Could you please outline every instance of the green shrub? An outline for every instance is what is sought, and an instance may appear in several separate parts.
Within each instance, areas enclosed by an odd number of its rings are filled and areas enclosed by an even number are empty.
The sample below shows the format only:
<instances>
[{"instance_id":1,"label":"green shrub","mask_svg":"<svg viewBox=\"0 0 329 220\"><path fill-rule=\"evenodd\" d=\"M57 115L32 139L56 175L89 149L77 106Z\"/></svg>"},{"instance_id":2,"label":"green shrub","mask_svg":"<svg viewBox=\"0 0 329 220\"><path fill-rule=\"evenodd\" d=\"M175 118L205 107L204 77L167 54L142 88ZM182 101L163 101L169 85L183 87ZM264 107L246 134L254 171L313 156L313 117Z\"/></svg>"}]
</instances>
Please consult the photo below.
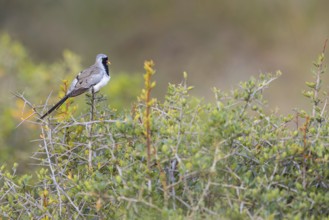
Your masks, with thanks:
<instances>
[{"instance_id":1,"label":"green shrub","mask_svg":"<svg viewBox=\"0 0 329 220\"><path fill-rule=\"evenodd\" d=\"M20 165L17 172L22 173L29 172L30 166L25 166L30 163L29 155L38 148L35 144L30 142L39 136L39 126L32 123L26 123L30 119L34 120L32 109L29 109L24 100L17 99L11 94L17 91L23 94L38 110L44 108L44 103L51 105L60 99L66 91L68 84L81 69L81 58L71 51L65 50L61 59L53 63L37 63L31 59L28 52L23 45L18 42L13 40L8 34L0 34L0 92L1 96L0 103L0 162L12 165L14 161L20 161ZM111 78L111 86L101 92L108 96L110 106L120 111L130 107L132 102L135 100L142 86L142 79L138 74L114 73L115 77ZM69 106L75 106L74 108L70 107L69 110L77 115L85 111L84 97L79 97L73 100L69 100L60 111L67 112ZM59 90L59 84L63 84ZM60 80L68 78L62 82Z\"/></svg>"},{"instance_id":2,"label":"green shrub","mask_svg":"<svg viewBox=\"0 0 329 220\"><path fill-rule=\"evenodd\" d=\"M321 75L324 71L322 53L315 65L315 82L306 83L310 91L302 92L312 103L312 113L300 110L294 115L282 116L275 113L267 113L262 93L281 73L271 74L263 74L240 84L238 88L228 92L223 92L214 88L215 103L207 103L189 94L193 88L187 85L187 73L181 84L176 85L170 84L163 103L151 98L151 90L155 85L150 78L154 73L152 62L145 62L145 87L131 111L115 111L102 102L102 95L97 95L97 107L91 122L89 114L83 114L77 118L70 117L70 110L59 120L55 117L40 123L41 134L39 150L32 155L38 162L41 168L35 174L15 175L15 166L11 172L2 166L0 170L0 212L2 216L17 219L37 218L46 219L94 219L153 219L157 217L165 219L205 218L210 219L300 219L321 219L329 217L329 173L328 164L329 154L328 141L329 127L326 109L328 96L321 91Z\"/></svg>"}]
</instances>

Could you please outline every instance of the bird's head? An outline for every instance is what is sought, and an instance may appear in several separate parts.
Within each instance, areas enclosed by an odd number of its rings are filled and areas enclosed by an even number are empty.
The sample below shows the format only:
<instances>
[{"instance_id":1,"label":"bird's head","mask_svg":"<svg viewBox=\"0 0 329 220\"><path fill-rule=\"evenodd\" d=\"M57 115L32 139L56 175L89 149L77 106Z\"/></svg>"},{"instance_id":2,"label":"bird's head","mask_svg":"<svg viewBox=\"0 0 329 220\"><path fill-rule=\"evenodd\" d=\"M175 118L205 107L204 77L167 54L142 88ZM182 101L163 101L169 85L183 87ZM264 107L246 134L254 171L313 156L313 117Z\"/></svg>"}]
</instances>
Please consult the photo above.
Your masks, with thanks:
<instances>
[{"instance_id":1,"label":"bird's head","mask_svg":"<svg viewBox=\"0 0 329 220\"><path fill-rule=\"evenodd\" d=\"M102 65L106 66L111 64L109 60L107 55L103 54L98 54L96 57L96 63L100 64L104 64Z\"/></svg>"}]
</instances>

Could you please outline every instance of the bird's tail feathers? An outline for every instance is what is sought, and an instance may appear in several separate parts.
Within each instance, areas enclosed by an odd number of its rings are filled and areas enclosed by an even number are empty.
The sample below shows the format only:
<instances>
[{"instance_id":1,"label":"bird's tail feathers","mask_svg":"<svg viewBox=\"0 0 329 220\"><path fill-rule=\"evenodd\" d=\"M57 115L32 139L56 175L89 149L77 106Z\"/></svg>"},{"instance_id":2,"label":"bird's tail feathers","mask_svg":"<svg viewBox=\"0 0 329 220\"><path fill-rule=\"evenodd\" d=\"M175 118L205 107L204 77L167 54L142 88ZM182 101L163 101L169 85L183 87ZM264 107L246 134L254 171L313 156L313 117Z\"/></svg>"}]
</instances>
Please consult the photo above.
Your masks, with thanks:
<instances>
[{"instance_id":1,"label":"bird's tail feathers","mask_svg":"<svg viewBox=\"0 0 329 220\"><path fill-rule=\"evenodd\" d=\"M43 119L51 113L62 105L70 96L70 94L65 95L58 103L56 103L50 110L49 108L48 112L43 115L40 119Z\"/></svg>"}]
</instances>

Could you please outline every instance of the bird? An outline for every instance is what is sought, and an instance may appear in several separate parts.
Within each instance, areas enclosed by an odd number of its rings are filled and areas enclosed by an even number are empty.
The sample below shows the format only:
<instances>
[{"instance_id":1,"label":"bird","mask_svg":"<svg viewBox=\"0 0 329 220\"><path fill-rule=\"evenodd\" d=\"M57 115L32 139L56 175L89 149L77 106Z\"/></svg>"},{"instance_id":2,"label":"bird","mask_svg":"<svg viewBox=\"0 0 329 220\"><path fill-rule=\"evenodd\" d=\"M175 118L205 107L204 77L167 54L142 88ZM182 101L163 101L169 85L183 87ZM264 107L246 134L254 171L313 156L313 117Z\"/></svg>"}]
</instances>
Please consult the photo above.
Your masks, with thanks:
<instances>
[{"instance_id":1,"label":"bird","mask_svg":"<svg viewBox=\"0 0 329 220\"><path fill-rule=\"evenodd\" d=\"M99 54L96 56L96 60L94 64L78 73L78 74L72 82L65 96L50 109L43 115L42 115L40 119L43 119L55 110L59 108L67 99L71 97L75 97L89 91L93 93L97 92L103 87L110 81L109 65L111 64L109 60L107 55L103 54Z\"/></svg>"}]
</instances>

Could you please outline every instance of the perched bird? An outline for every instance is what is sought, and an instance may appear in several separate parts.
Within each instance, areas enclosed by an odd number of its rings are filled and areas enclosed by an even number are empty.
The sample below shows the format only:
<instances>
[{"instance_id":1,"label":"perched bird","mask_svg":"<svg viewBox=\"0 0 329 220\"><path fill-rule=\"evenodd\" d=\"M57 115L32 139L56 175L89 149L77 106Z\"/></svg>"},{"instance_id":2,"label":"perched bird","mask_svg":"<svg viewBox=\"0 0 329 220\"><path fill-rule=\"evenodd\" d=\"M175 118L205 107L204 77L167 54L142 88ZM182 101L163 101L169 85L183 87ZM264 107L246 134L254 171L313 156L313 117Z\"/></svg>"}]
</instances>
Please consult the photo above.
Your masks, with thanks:
<instances>
[{"instance_id":1,"label":"perched bird","mask_svg":"<svg viewBox=\"0 0 329 220\"><path fill-rule=\"evenodd\" d=\"M42 120L44 118L56 109L60 107L68 98L77 96L87 91L91 91L92 93L97 92L104 86L109 82L110 78L108 65L110 65L110 61L108 59L107 55L103 54L97 54L95 64L84 70L80 72L72 82L65 96L41 117Z\"/></svg>"}]
</instances>

